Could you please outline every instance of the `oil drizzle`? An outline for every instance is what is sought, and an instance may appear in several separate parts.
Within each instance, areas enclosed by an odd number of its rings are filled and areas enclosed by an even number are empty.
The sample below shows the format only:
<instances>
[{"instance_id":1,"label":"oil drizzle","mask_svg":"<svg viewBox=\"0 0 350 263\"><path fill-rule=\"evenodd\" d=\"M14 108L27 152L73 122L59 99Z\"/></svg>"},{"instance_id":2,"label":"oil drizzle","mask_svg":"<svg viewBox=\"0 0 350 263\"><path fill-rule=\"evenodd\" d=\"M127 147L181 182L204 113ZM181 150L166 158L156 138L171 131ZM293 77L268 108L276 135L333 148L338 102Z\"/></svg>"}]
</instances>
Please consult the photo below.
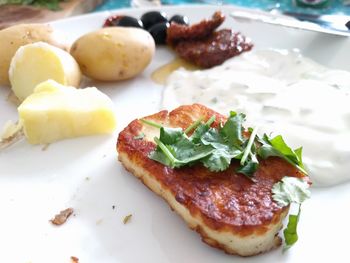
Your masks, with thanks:
<instances>
[{"instance_id":1,"label":"oil drizzle","mask_svg":"<svg viewBox=\"0 0 350 263\"><path fill-rule=\"evenodd\" d=\"M171 73L180 68L183 68L189 71L192 71L200 69L200 68L180 58L175 58L174 60L162 66L157 69L151 74L151 78L154 82L158 84L163 85L165 84L167 79Z\"/></svg>"}]
</instances>

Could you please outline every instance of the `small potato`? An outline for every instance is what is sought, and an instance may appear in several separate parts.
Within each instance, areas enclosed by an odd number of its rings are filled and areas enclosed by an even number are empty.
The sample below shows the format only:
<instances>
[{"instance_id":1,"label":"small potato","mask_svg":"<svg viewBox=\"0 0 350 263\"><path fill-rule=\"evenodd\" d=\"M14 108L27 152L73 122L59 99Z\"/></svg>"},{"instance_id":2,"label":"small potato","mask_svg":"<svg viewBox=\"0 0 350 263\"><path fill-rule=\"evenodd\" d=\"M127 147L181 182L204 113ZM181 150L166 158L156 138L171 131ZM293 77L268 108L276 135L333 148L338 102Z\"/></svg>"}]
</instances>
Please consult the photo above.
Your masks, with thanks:
<instances>
[{"instance_id":1,"label":"small potato","mask_svg":"<svg viewBox=\"0 0 350 263\"><path fill-rule=\"evenodd\" d=\"M50 25L44 24L20 24L4 29L0 31L0 85L10 85L8 73L10 65L11 60L18 48L24 45L41 41L48 43L59 48L67 50L67 46L63 42L59 40L57 36L54 32Z\"/></svg>"},{"instance_id":2,"label":"small potato","mask_svg":"<svg viewBox=\"0 0 350 263\"><path fill-rule=\"evenodd\" d=\"M35 87L40 83L49 79L54 80L63 85L78 87L81 79L81 72L78 64L71 55L67 52L54 46L48 44L44 42L38 42L26 45L19 48L13 57L10 65L9 76L12 90L19 100L22 101L27 97L33 93Z\"/></svg>"},{"instance_id":3,"label":"small potato","mask_svg":"<svg viewBox=\"0 0 350 263\"><path fill-rule=\"evenodd\" d=\"M135 28L119 27L109 27L93 32L87 34L76 40L71 49L71 54L79 64L82 71L85 75L96 80L109 81L123 80L131 78L143 71L151 61L155 51L155 43L151 35L145 30Z\"/></svg>"}]
</instances>

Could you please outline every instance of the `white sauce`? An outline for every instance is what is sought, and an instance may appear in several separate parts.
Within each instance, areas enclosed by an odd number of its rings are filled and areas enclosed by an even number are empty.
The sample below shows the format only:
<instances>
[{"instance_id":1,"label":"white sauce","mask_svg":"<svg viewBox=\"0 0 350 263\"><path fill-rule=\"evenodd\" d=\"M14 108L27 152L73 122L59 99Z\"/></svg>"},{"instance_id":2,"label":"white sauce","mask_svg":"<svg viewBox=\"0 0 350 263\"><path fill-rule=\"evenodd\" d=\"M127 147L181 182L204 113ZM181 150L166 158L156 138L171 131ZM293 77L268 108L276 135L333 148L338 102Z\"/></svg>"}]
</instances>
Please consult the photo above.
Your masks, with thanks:
<instances>
[{"instance_id":1,"label":"white sauce","mask_svg":"<svg viewBox=\"0 0 350 263\"><path fill-rule=\"evenodd\" d=\"M178 70L169 76L163 96L162 107L170 109L183 104L201 103L222 113L226 114L231 110L245 113L247 117L247 126L260 126L260 131L269 133L273 131L273 135L281 134L289 145L295 148L303 146L303 159L314 185L321 186L333 185L350 179L350 72L330 69L300 55L297 51L260 50L253 52L249 52L227 61L223 65L207 70L189 72L183 69Z\"/></svg>"}]
</instances>

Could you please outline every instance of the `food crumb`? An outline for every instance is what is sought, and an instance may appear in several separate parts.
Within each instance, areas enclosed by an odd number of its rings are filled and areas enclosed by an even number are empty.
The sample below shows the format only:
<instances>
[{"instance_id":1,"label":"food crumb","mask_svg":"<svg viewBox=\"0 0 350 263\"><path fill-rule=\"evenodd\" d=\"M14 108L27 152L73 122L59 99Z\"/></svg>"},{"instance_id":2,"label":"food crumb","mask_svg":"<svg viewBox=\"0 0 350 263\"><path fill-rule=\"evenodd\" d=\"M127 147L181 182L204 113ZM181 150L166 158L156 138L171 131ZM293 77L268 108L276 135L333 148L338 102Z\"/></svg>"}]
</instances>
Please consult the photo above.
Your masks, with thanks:
<instances>
[{"instance_id":1,"label":"food crumb","mask_svg":"<svg viewBox=\"0 0 350 263\"><path fill-rule=\"evenodd\" d=\"M100 219L96 221L96 225L100 225L103 221L102 217L101 219Z\"/></svg>"},{"instance_id":2,"label":"food crumb","mask_svg":"<svg viewBox=\"0 0 350 263\"><path fill-rule=\"evenodd\" d=\"M128 214L130 215L125 216L123 220L123 223L126 224L131 220L132 214Z\"/></svg>"},{"instance_id":3,"label":"food crumb","mask_svg":"<svg viewBox=\"0 0 350 263\"><path fill-rule=\"evenodd\" d=\"M112 205L112 206L113 211L116 207L115 205Z\"/></svg>"},{"instance_id":4,"label":"food crumb","mask_svg":"<svg viewBox=\"0 0 350 263\"><path fill-rule=\"evenodd\" d=\"M85 180L88 181L90 180L90 177L86 177Z\"/></svg>"},{"instance_id":5,"label":"food crumb","mask_svg":"<svg viewBox=\"0 0 350 263\"><path fill-rule=\"evenodd\" d=\"M44 151L46 151L48 148L50 144L45 144L42 148L41 150Z\"/></svg>"},{"instance_id":6,"label":"food crumb","mask_svg":"<svg viewBox=\"0 0 350 263\"><path fill-rule=\"evenodd\" d=\"M78 263L79 261L79 259L77 257L73 256L71 256L71 262L74 263Z\"/></svg>"},{"instance_id":7,"label":"food crumb","mask_svg":"<svg viewBox=\"0 0 350 263\"><path fill-rule=\"evenodd\" d=\"M0 149L3 149L8 147L24 138L24 133L22 128L22 124L18 122L15 123L9 120L5 124L3 128L2 133L0 130Z\"/></svg>"},{"instance_id":8,"label":"food crumb","mask_svg":"<svg viewBox=\"0 0 350 263\"><path fill-rule=\"evenodd\" d=\"M74 212L73 208L68 208L64 210L63 210L52 219L51 218L50 222L55 225L60 225L64 224L67 220L73 213Z\"/></svg>"}]
</instances>

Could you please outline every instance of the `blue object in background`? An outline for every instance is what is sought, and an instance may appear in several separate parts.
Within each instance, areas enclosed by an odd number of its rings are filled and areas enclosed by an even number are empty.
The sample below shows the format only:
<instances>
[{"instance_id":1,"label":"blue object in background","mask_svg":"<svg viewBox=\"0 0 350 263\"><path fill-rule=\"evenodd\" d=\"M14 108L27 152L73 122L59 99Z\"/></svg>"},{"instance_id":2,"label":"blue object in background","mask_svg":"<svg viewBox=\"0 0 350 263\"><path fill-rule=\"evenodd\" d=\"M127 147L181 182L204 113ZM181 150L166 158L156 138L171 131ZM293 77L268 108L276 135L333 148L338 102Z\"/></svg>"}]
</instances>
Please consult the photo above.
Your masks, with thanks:
<instances>
[{"instance_id":1,"label":"blue object in background","mask_svg":"<svg viewBox=\"0 0 350 263\"><path fill-rule=\"evenodd\" d=\"M231 4L244 7L259 9L269 11L272 9L279 9L282 11L289 11L312 14L341 14L350 15L350 6L344 6L343 3L344 0L331 0L329 5L327 7L320 9L299 7L295 5L294 0L161 0L163 5L193 4ZM129 7L131 6L131 0L106 0L103 4L96 9L96 11L109 10L118 8Z\"/></svg>"},{"instance_id":2,"label":"blue object in background","mask_svg":"<svg viewBox=\"0 0 350 263\"><path fill-rule=\"evenodd\" d=\"M105 0L104 3L96 8L95 11L102 11L114 9L121 8L130 7L131 5L131 0Z\"/></svg>"}]
</instances>

